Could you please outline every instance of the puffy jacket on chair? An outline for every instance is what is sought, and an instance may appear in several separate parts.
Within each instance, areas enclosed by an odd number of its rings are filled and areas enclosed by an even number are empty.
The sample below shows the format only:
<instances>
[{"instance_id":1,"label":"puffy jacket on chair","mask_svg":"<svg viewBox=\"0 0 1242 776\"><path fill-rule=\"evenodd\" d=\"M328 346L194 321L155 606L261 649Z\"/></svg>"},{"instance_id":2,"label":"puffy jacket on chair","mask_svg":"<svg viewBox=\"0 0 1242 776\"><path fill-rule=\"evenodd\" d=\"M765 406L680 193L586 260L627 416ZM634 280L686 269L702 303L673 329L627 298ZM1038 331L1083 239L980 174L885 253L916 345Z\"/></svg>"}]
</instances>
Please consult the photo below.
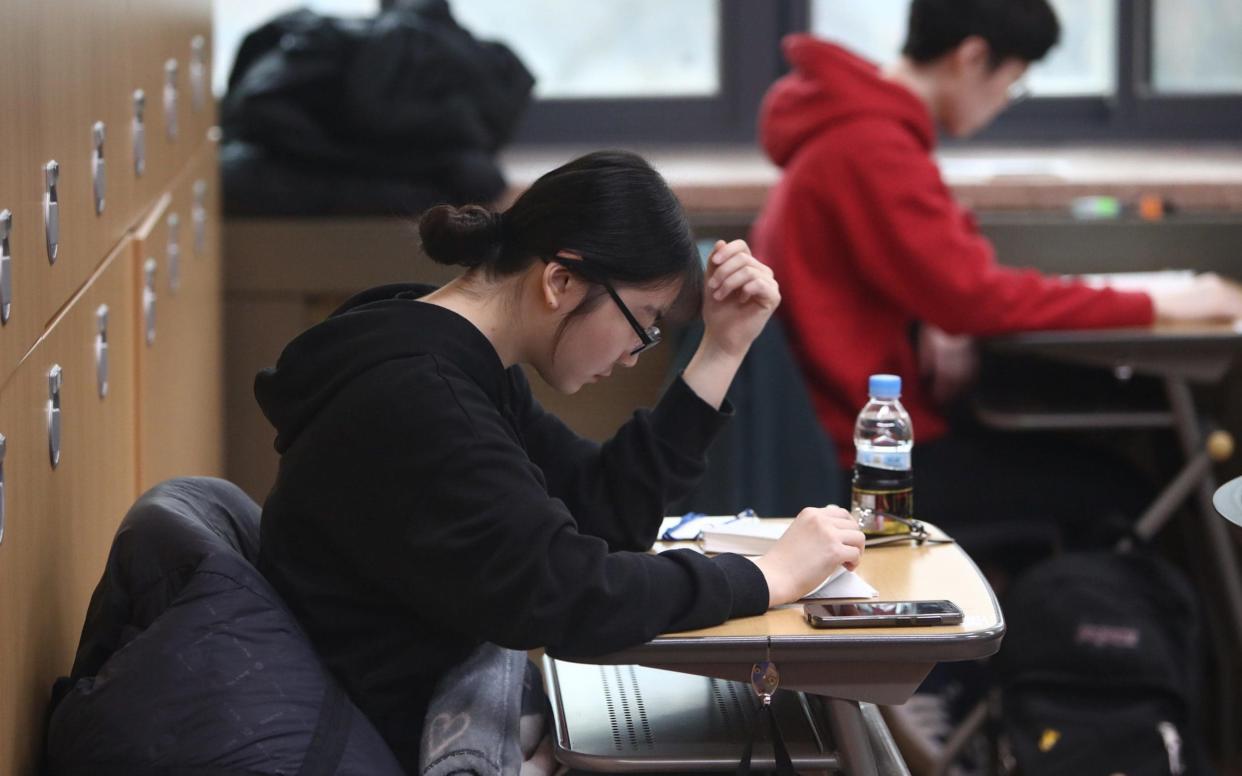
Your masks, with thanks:
<instances>
[{"instance_id":1,"label":"puffy jacket on chair","mask_svg":"<svg viewBox=\"0 0 1242 776\"><path fill-rule=\"evenodd\" d=\"M47 736L49 773L142 776L192 773L204 776L279 774L306 776L401 776L402 772L383 740L323 667L289 610L252 565L258 554L258 507L232 483L210 478L183 478L161 483L143 495L125 517L114 540L102 580L93 595L71 676L57 682Z\"/></svg>"}]
</instances>

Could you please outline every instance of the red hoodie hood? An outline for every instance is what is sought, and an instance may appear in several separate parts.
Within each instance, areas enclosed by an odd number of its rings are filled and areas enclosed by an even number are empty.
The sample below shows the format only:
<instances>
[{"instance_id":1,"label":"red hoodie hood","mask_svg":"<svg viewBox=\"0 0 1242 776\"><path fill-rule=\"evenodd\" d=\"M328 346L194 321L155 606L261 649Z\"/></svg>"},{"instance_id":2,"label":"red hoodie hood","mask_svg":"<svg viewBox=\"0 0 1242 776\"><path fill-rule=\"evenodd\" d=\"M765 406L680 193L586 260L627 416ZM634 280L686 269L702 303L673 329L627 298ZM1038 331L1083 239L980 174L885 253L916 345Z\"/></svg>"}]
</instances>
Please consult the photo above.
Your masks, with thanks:
<instances>
[{"instance_id":1,"label":"red hoodie hood","mask_svg":"<svg viewBox=\"0 0 1242 776\"><path fill-rule=\"evenodd\" d=\"M760 119L760 142L771 159L783 168L802 145L830 127L860 117L887 117L906 126L929 152L934 147L935 135L929 112L919 99L905 87L884 79L874 64L838 46L806 34L793 34L782 40L783 53L794 71L780 79L770 88L763 102Z\"/></svg>"}]
</instances>

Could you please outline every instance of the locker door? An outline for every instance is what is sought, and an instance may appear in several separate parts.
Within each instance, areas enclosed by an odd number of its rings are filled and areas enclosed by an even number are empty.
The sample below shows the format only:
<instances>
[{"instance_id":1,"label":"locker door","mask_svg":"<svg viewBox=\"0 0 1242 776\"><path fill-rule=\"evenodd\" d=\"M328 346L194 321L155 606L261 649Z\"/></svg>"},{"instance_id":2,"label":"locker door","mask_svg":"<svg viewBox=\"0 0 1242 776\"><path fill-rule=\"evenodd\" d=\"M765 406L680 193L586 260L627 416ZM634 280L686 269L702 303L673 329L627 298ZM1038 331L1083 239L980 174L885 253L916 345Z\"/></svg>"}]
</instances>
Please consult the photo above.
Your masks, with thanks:
<instances>
[{"instance_id":1,"label":"locker door","mask_svg":"<svg viewBox=\"0 0 1242 776\"><path fill-rule=\"evenodd\" d=\"M210 128L216 125L216 104L211 88L213 41L213 20L210 0L192 0L188 4L174 45L183 49L186 62L186 81L189 136L190 148L196 148L206 140Z\"/></svg>"},{"instance_id":2,"label":"locker door","mask_svg":"<svg viewBox=\"0 0 1242 776\"><path fill-rule=\"evenodd\" d=\"M41 232L40 264L49 274L46 323L65 300L78 291L122 237L130 222L128 180L111 162L122 161L127 114L125 53L126 19L109 4L90 0L60 0L50 3L36 3L38 52L35 58L37 91L34 107L38 132L35 154L21 162L36 175L36 188L28 193L39 201L39 218L21 226Z\"/></svg>"},{"instance_id":3,"label":"locker door","mask_svg":"<svg viewBox=\"0 0 1242 776\"><path fill-rule=\"evenodd\" d=\"M189 266L190 284L187 289L195 323L192 330L193 338L187 341L186 347L195 354L192 367L196 372L195 383L199 392L196 402L198 413L194 419L199 445L194 456L195 465L202 471L224 476L224 372L223 267L220 249L220 178L218 168L218 146L214 141L203 145L180 188L188 216L182 239L184 263Z\"/></svg>"},{"instance_id":4,"label":"locker door","mask_svg":"<svg viewBox=\"0 0 1242 776\"><path fill-rule=\"evenodd\" d=\"M172 476L222 474L222 325L217 230L215 155L213 144L195 165L189 167L137 233L134 245L139 293L153 302L153 315L145 315L141 323L139 365L139 485L141 490ZM196 206L195 183L202 182L201 206Z\"/></svg>"},{"instance_id":5,"label":"locker door","mask_svg":"<svg viewBox=\"0 0 1242 776\"><path fill-rule=\"evenodd\" d=\"M192 5L184 1L174 4L159 0L125 0L117 5L124 9L130 43L128 61L132 113L133 94L140 92L142 96L143 171L136 181L138 199L145 213L170 186L202 139L189 121L194 94L191 85L191 39L186 18L193 18Z\"/></svg>"},{"instance_id":6,"label":"locker door","mask_svg":"<svg viewBox=\"0 0 1242 776\"><path fill-rule=\"evenodd\" d=\"M0 349L0 385L12 374L20 360L39 336L51 312L46 305L38 302L46 292L47 261L35 251L42 249L40 233L42 229L36 169L31 160L36 158L38 133L36 104L37 86L35 64L37 41L31 32L36 28L38 14L33 3L20 3L6 11L0 29L0 110L0 217L0 240L3 244L3 253L0 257Z\"/></svg>"},{"instance_id":7,"label":"locker door","mask_svg":"<svg viewBox=\"0 0 1242 776\"><path fill-rule=\"evenodd\" d=\"M134 499L136 369L133 330L132 246L123 241L80 295L70 304L0 392L0 434L4 435L2 469L4 526L0 541L0 726L0 773L33 774L52 680L69 672L91 592L99 579L116 526Z\"/></svg>"}]
</instances>

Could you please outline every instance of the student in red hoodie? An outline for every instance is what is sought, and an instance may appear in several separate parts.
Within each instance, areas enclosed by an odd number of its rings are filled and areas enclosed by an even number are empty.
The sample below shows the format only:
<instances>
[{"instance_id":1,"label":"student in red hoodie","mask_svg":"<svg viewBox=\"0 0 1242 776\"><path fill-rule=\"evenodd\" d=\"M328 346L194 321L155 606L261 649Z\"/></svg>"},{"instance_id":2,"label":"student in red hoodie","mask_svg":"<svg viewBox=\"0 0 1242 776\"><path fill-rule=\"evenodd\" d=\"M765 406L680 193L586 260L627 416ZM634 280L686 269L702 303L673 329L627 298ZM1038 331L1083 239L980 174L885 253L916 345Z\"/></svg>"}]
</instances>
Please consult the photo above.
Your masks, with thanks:
<instances>
[{"instance_id":1,"label":"student in red hoodie","mask_svg":"<svg viewBox=\"0 0 1242 776\"><path fill-rule=\"evenodd\" d=\"M902 376L904 403L915 425L916 512L921 518L949 526L964 518L985 524L996 510L1066 514L1057 487L1068 474L1016 435L953 441L940 402L954 370L928 376L911 336L912 325L921 324L921 340L942 345L953 335L990 335L1023 330L1145 326L1159 320L1242 316L1242 294L1215 276L1201 275L1188 289L1142 293L1094 289L1081 284L999 265L971 214L955 202L933 159L937 126L951 136L966 137L985 127L1007 106L1031 62L1041 59L1059 38L1059 24L1047 0L913 0L902 58L884 71L840 47L803 34L788 37L783 49L793 71L772 85L761 110L761 143L783 173L753 228L753 251L771 265L785 295L781 311L821 422L837 446L842 470L853 466L852 424L867 398L867 377L876 372Z\"/></svg>"}]
</instances>

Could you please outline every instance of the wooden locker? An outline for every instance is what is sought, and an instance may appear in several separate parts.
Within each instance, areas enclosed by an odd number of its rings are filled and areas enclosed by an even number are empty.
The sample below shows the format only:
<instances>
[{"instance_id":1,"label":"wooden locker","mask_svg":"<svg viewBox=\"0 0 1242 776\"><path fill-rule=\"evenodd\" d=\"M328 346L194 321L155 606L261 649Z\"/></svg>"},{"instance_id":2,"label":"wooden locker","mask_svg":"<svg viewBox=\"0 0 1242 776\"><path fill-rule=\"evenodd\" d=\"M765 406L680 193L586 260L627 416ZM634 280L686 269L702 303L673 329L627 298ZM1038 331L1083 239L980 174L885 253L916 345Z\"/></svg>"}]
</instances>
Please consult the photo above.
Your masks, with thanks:
<instances>
[{"instance_id":1,"label":"wooden locker","mask_svg":"<svg viewBox=\"0 0 1242 776\"><path fill-rule=\"evenodd\" d=\"M38 49L34 114L38 134L34 156L23 160L22 164L32 167L37 178L34 192L40 204L38 223L25 223L24 228L39 227L42 239L42 266L49 275L44 303L50 305L43 323L79 289L121 239L133 219L127 203L129 178L121 173L122 152L127 121L125 48L126 20L110 4L89 0L62 0L36 4Z\"/></svg>"},{"instance_id":2,"label":"wooden locker","mask_svg":"<svg viewBox=\"0 0 1242 776\"><path fill-rule=\"evenodd\" d=\"M0 111L0 214L8 213L0 232L8 231L0 266L3 296L7 296L7 315L0 312L0 386L11 376L21 359L43 331L52 307L43 298L47 293L47 261L37 251L42 249L40 202L36 169L30 160L36 158L38 130L36 121L38 41L34 37L38 14L33 3L19 3L7 10L0 31L0 103L5 108Z\"/></svg>"},{"instance_id":3,"label":"wooden locker","mask_svg":"<svg viewBox=\"0 0 1242 776\"><path fill-rule=\"evenodd\" d=\"M53 680L70 670L89 598L100 577L115 528L136 496L134 488L135 450L136 352L133 338L135 302L132 284L132 246L124 240L81 294L66 309L0 392L0 433L5 436L3 470L4 531L0 541L0 719L0 774L32 775L44 733L43 720ZM59 447L53 448L50 431L50 409L58 410ZM102 305L107 305L106 349L100 347L99 320ZM106 352L106 389L101 389L98 354ZM52 369L59 367L59 392L51 393ZM52 464L54 448L59 458Z\"/></svg>"},{"instance_id":4,"label":"wooden locker","mask_svg":"<svg viewBox=\"0 0 1242 776\"><path fill-rule=\"evenodd\" d=\"M129 22L113 3L100 3L95 0L73 0L81 8L89 8L90 24L81 31L87 37L91 80L89 84L89 101L92 111L84 120L90 127L87 131L91 142L86 151L92 156L78 180L91 183L91 205L95 205L93 171L95 167L93 130L95 122L103 122L105 131L102 157L106 174L103 179L106 183L103 213L94 222L106 232L95 236L96 244L106 245L108 250L115 247L117 236L128 231L147 210L139 200L134 163L132 77L130 58L133 40Z\"/></svg>"},{"instance_id":5,"label":"wooden locker","mask_svg":"<svg viewBox=\"0 0 1242 776\"><path fill-rule=\"evenodd\" d=\"M215 203L218 177L214 169L215 145L183 174L139 229L134 242L137 293L153 303L154 315L142 310L139 335L138 483L140 491L173 476L223 474L223 425L222 310L218 248L218 210ZM197 215L194 186L203 180L203 213ZM195 218L203 219L201 242L196 231Z\"/></svg>"},{"instance_id":6,"label":"wooden locker","mask_svg":"<svg viewBox=\"0 0 1242 776\"><path fill-rule=\"evenodd\" d=\"M190 148L198 148L207 139L209 131L216 123L216 105L212 89L213 47L213 20L210 0L188 0L177 7L181 10L174 35L173 50L186 61L184 86L186 93L188 140Z\"/></svg>"},{"instance_id":7,"label":"wooden locker","mask_svg":"<svg viewBox=\"0 0 1242 776\"><path fill-rule=\"evenodd\" d=\"M187 34L195 4L184 0L126 0L117 6L124 9L131 43L128 59L130 73L131 93L140 91L144 98L143 123L145 140L143 173L137 180L138 197L146 212L169 187L188 161L191 153L203 143L190 121L193 94L189 84L192 34Z\"/></svg>"},{"instance_id":8,"label":"wooden locker","mask_svg":"<svg viewBox=\"0 0 1242 776\"><path fill-rule=\"evenodd\" d=\"M211 266L207 276L216 284L213 293L222 293L223 276L220 235L222 222L218 143L209 141L200 150L193 163L190 182L192 234L194 257Z\"/></svg>"}]
</instances>

